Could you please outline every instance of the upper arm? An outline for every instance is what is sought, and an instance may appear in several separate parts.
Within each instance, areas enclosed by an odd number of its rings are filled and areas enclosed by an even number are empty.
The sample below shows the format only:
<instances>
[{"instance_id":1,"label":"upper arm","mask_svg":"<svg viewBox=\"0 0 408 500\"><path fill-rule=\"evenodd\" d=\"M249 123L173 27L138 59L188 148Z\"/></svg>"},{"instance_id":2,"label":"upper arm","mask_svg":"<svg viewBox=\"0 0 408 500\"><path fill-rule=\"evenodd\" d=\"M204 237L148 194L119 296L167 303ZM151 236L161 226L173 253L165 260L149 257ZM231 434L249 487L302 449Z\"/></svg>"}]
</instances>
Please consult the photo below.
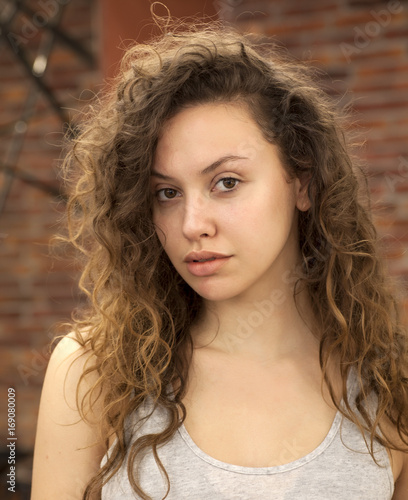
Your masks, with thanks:
<instances>
[{"instance_id":1,"label":"upper arm","mask_svg":"<svg viewBox=\"0 0 408 500\"><path fill-rule=\"evenodd\" d=\"M78 411L76 400L78 383L88 356L75 340L67 336L58 344L51 357L47 370L42 391L38 420L34 456L32 493L31 500L81 499L87 483L98 471L100 462L105 450L100 441L96 426L82 420ZM96 378L91 376L86 379L85 385L79 395L83 395L86 386L90 387ZM93 412L99 412L96 407Z\"/></svg>"}]
</instances>

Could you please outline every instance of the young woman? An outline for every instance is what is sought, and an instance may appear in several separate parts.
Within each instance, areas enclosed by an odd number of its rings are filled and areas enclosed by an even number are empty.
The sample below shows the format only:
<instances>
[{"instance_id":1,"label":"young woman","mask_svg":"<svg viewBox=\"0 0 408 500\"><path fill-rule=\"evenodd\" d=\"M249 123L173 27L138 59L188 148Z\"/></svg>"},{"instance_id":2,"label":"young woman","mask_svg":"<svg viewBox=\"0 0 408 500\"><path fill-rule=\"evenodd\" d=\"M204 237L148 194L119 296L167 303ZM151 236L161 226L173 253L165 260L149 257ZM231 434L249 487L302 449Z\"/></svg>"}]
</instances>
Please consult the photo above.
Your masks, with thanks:
<instances>
[{"instance_id":1,"label":"young woman","mask_svg":"<svg viewBox=\"0 0 408 500\"><path fill-rule=\"evenodd\" d=\"M165 34L148 45L137 45L127 52L115 91L94 110L67 158L69 179L75 179L68 210L69 239L84 255L84 269L80 286L89 296L89 308L75 319L73 331L56 346L47 371L39 415L34 467L32 499L246 499L339 499L400 500L408 498L408 449L407 336L380 253L358 167L352 163L337 113L303 67L285 60L272 46L259 46L230 29L210 26Z\"/></svg>"}]
</instances>

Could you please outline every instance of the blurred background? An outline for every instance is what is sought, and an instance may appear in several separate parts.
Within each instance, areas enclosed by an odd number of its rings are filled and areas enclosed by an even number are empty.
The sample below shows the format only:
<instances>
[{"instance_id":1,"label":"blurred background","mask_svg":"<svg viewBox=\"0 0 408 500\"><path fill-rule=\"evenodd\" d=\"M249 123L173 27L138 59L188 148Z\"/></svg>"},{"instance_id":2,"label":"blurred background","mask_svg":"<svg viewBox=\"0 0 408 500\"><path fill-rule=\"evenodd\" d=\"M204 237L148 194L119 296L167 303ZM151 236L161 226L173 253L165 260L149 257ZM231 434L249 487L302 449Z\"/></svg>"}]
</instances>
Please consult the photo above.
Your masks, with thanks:
<instances>
[{"instance_id":1,"label":"blurred background","mask_svg":"<svg viewBox=\"0 0 408 500\"><path fill-rule=\"evenodd\" d=\"M55 323L70 319L71 311L82 302L77 289L78 271L69 259L57 259L50 254L49 241L58 230L58 222L64 210L64 190L59 171L62 156L61 147L65 131L81 119L81 112L95 93L101 92L115 74L124 48L133 40L144 41L157 32L151 17L150 0L0 0L0 395L0 498L29 499L33 447L41 387L49 355L48 346L55 333ZM308 62L320 70L321 86L341 105L350 105L354 113L353 127L365 143L361 150L372 196L373 217L381 238L382 248L390 273L400 285L398 293L406 312L408 302L408 0L377 1L373 0L216 0L163 0L175 18L206 17L207 21L222 19L244 31L254 32L276 41L295 57ZM15 388L17 413L16 424L16 493L8 492L9 452L7 445L7 389ZM165 7L158 7L157 14L166 15Z\"/></svg>"}]
</instances>

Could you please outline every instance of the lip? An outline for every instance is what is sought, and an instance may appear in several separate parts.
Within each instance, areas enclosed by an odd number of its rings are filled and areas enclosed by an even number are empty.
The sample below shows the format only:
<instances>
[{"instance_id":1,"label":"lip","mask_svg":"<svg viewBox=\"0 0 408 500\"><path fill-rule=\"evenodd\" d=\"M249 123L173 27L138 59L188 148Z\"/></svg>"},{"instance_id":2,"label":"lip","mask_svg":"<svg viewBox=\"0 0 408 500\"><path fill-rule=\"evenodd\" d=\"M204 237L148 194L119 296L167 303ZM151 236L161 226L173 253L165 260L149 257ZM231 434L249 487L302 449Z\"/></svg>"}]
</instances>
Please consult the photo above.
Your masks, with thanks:
<instances>
[{"instance_id":1,"label":"lip","mask_svg":"<svg viewBox=\"0 0 408 500\"><path fill-rule=\"evenodd\" d=\"M206 251L202 251L198 252L192 252L187 255L184 260L187 264L187 268L190 273L195 276L200 277L210 276L219 270L231 257L231 255L219 254L221 253ZM195 262L204 259L210 259L213 258L214 260L203 262Z\"/></svg>"},{"instance_id":2,"label":"lip","mask_svg":"<svg viewBox=\"0 0 408 500\"><path fill-rule=\"evenodd\" d=\"M210 258L220 259L229 257L231 256L215 252L207 251L200 251L198 252L191 252L184 257L184 262L190 262L197 261L205 259L212 259Z\"/></svg>"}]
</instances>

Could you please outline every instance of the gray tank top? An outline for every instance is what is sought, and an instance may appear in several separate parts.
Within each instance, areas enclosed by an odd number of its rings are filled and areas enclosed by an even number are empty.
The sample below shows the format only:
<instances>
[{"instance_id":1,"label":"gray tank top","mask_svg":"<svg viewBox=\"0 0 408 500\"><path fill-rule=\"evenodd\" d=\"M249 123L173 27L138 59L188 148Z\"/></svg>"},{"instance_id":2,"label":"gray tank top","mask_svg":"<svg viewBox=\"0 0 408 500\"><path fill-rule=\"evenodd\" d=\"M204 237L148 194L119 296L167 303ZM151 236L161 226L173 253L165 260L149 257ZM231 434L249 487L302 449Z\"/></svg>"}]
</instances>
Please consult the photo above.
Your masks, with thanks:
<instances>
[{"instance_id":1,"label":"gray tank top","mask_svg":"<svg viewBox=\"0 0 408 500\"><path fill-rule=\"evenodd\" d=\"M170 491L165 500L388 500L392 499L394 484L388 453L385 448L375 443L375 455L381 466L376 465L369 453L360 431L357 426L337 412L329 432L317 448L302 458L282 465L269 467L244 467L223 462L208 455L196 445L183 425L176 432L170 442L158 448L158 454L170 478ZM149 451L140 462L139 482L144 490L154 500L162 500L166 492L166 482L152 455ZM157 407L149 419L137 427L138 418L150 412L151 402L147 401L128 422L129 435L133 439L147 433L156 433L165 428L167 416L163 408ZM115 476L102 489L102 500L141 499L131 490L125 463ZM356 377L350 372L348 390L351 396L356 389ZM106 455L101 462L106 462Z\"/></svg>"}]
</instances>

